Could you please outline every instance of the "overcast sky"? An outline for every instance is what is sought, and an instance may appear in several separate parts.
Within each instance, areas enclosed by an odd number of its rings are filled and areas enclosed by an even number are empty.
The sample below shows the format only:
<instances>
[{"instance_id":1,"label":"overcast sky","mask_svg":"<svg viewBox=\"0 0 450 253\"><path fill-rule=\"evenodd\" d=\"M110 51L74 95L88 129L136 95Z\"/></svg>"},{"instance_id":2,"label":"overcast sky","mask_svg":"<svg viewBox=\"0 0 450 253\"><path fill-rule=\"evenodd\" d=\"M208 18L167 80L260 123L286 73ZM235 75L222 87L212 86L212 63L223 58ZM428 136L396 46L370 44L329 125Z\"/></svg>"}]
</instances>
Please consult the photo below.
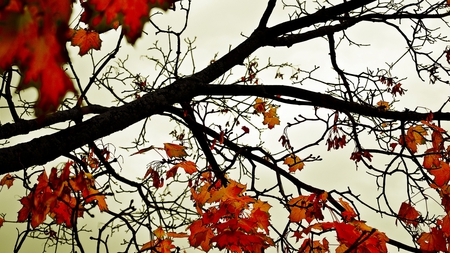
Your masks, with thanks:
<instances>
[{"instance_id":1,"label":"overcast sky","mask_svg":"<svg viewBox=\"0 0 450 253\"><path fill-rule=\"evenodd\" d=\"M257 25L266 5L266 1L256 0L194 0L188 28L183 38L196 39L194 52L197 71L207 66L217 52L219 57L228 52L230 46L234 47L245 39L243 35L250 35ZM376 205L375 198L378 194L374 177L368 175L362 165L358 170L349 158L352 151L352 144L343 150L326 152L326 145L321 145L299 155L305 157L314 152L323 156L323 162L306 165L304 170L296 173L299 178L317 187L327 190L337 189L344 192L350 184L355 193L361 193L362 198L368 197L370 203ZM371 44L370 47L350 47L344 42L337 50L338 64L346 70L364 71L368 68L386 68L386 63L392 63L404 52L405 44L394 30L385 28L378 25L365 23L351 28L347 34L361 44ZM254 56L259 57L261 65L266 63L269 56L274 64L288 62L302 69L311 69L314 65L321 66L320 74L327 78L336 78L336 74L331 69L328 52L328 43L322 38L288 48L264 48L255 52ZM418 79L413 67L404 60L395 69L395 75L409 77L403 83L407 93L395 108L402 111L405 107L413 110L417 106L423 106L436 111L448 97L448 87L438 84L431 85ZM149 162L159 158L156 153L131 157L118 147L130 145L131 136L135 137L141 126L137 124L121 132L102 139L106 143L114 143L119 154L123 154L122 174L130 178L142 177ZM149 54L147 50L157 38L163 46L166 36L155 35L149 23L146 27L149 35L139 40L134 48L125 44L118 57L124 59L129 54L128 67L137 73L150 77L155 74L154 66L141 56ZM292 121L293 115L302 113L306 115L312 111L298 111L288 106L282 105L278 111L282 125L261 135L268 147L275 147L276 151L282 149L277 139L282 135L285 124ZM173 124L154 116L147 130L151 132L150 145L161 146L165 142L173 142L170 134ZM6 220L14 220L21 204L16 201L24 195L18 184L10 190L3 189L0 193L0 203L8 203L9 210L5 209L4 205L0 205L0 213L7 213ZM365 216L362 208L362 218L368 220L368 225L375 227L397 240L408 237L401 226L396 227L394 219L381 219L377 215ZM92 73L89 56L77 57L78 48L71 48L70 53L74 58L74 64L82 81L86 82ZM180 12L169 12L154 18L155 22L164 26L169 23L175 30L183 25L184 14ZM300 145L323 132L317 132L317 127L311 124L291 134L290 138ZM12 249L15 239L15 224L6 224L0 230L0 244L2 249ZM104 52L94 52L94 58L99 59L114 46L120 31L111 31L101 36ZM392 177L392 201L400 203L406 200L406 195L402 192L404 183L402 178ZM287 14L279 4L269 22L269 26L287 20ZM273 84L274 71L260 76L261 83ZM288 219L278 214L287 212L274 209L272 219L276 225L278 219ZM12 144L33 139L31 135L12 139ZM193 70L192 65L187 64L181 70L183 74L189 75ZM323 87L312 83L308 88L325 91ZM0 118L1 122L7 122L9 117L2 111ZM56 166L58 162L52 162L45 166L46 170ZM436 45L436 52L443 51L443 45ZM380 159L373 162L381 165L387 161ZM273 175L260 180L273 180ZM255 124L262 126L260 117ZM240 77L238 71L232 82ZM102 102L104 98L99 96L98 102ZM288 81L277 80L282 84ZM34 248L30 243L27 247ZM273 249L267 252L277 252Z\"/></svg>"}]
</instances>

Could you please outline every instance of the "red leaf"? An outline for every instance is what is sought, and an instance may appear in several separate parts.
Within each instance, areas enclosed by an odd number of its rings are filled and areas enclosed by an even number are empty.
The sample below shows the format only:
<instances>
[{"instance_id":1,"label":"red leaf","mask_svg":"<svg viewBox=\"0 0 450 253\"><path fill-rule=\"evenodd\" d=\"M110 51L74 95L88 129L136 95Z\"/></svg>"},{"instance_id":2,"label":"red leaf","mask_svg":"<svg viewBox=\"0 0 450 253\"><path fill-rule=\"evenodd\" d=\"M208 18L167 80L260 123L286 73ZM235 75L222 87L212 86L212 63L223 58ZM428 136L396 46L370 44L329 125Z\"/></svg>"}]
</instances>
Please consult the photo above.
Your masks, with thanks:
<instances>
[{"instance_id":1,"label":"red leaf","mask_svg":"<svg viewBox=\"0 0 450 253\"><path fill-rule=\"evenodd\" d=\"M77 46L80 48L79 55L84 56L89 50L93 49L100 50L102 41L99 37L98 33L94 31L89 31L85 29L80 29L78 30L73 30L71 41L71 45L73 46Z\"/></svg>"},{"instance_id":2,"label":"red leaf","mask_svg":"<svg viewBox=\"0 0 450 253\"><path fill-rule=\"evenodd\" d=\"M245 126L242 126L242 130L247 134L249 133L249 128Z\"/></svg>"},{"instance_id":3,"label":"red leaf","mask_svg":"<svg viewBox=\"0 0 450 253\"><path fill-rule=\"evenodd\" d=\"M427 252L436 252L440 251L447 252L446 243L446 241L443 235L443 232L434 227L433 226L430 233L422 233L417 241L420 245L420 249Z\"/></svg>"},{"instance_id":4,"label":"red leaf","mask_svg":"<svg viewBox=\"0 0 450 253\"><path fill-rule=\"evenodd\" d=\"M418 218L420 215L418 211L412 206L408 203L404 202L401 205L400 209L398 212L398 219L399 219L404 222L405 222L406 225L411 224L416 227L417 227L418 223Z\"/></svg>"},{"instance_id":5,"label":"red leaf","mask_svg":"<svg viewBox=\"0 0 450 253\"><path fill-rule=\"evenodd\" d=\"M428 170L430 174L434 175L435 176L434 181L438 186L442 186L446 184L450 181L450 168L449 164L443 161L440 161L440 166L436 168L432 168Z\"/></svg>"},{"instance_id":6,"label":"red leaf","mask_svg":"<svg viewBox=\"0 0 450 253\"><path fill-rule=\"evenodd\" d=\"M81 3L84 11L81 17L81 21L89 25L89 27L101 33L113 29L117 29L119 25L122 25L122 31L129 43L134 44L139 37L141 36L144 25L149 19L150 10L154 7L158 7L167 10L176 0L154 0L150 1L146 0L90 0Z\"/></svg>"},{"instance_id":7,"label":"red leaf","mask_svg":"<svg viewBox=\"0 0 450 253\"><path fill-rule=\"evenodd\" d=\"M60 102L64 97L68 91L76 92L70 79L62 69L62 65L66 63L68 56L64 46L66 41L66 33L72 10L72 0L50 0L48 1L37 1L32 4L22 4L17 1L9 1L9 6L1 10L0 23L5 24L17 24L15 25L1 26L0 33L0 40L2 43L0 50L0 69L8 69L13 65L17 65L23 74L18 90L33 86L39 90L39 98L36 104L36 109L35 114L38 116L54 111L58 108Z\"/></svg>"},{"instance_id":8,"label":"red leaf","mask_svg":"<svg viewBox=\"0 0 450 253\"><path fill-rule=\"evenodd\" d=\"M211 239L213 238L214 234L210 227L205 227L202 221L203 220L195 220L189 227L189 229L191 233L188 239L191 246L196 247L201 246L202 250L208 252L211 248Z\"/></svg>"}]
</instances>

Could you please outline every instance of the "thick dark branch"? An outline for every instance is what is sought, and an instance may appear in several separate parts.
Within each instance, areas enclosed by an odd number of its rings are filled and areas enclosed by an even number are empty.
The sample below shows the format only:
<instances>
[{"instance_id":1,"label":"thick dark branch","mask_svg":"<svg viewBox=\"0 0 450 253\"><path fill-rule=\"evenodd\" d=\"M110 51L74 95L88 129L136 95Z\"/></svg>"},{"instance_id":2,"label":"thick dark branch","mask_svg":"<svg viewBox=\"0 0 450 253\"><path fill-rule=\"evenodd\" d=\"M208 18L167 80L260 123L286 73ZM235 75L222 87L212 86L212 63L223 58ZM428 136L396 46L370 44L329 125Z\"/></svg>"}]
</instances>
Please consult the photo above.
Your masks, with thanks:
<instances>
[{"instance_id":1,"label":"thick dark branch","mask_svg":"<svg viewBox=\"0 0 450 253\"><path fill-rule=\"evenodd\" d=\"M163 112L165 107L173 104L193 97L198 90L200 86L192 83L192 79L185 79L173 85L166 87L144 96L140 99L120 107L111 109L104 113L81 123L53 134L34 139L26 143L19 144L12 147L0 149L0 174L17 171L35 165L42 165L74 150L95 140L119 131L149 116Z\"/></svg>"},{"instance_id":2,"label":"thick dark branch","mask_svg":"<svg viewBox=\"0 0 450 253\"><path fill-rule=\"evenodd\" d=\"M293 20L285 22L270 28L262 29L256 29L254 33L249 38L227 54L204 69L193 76L195 78L199 81L205 83L211 83L237 64L242 64L247 57L259 48L265 46L270 45L277 37L282 36L294 31L311 26L318 23L324 22L330 19L337 19L339 16L373 2L377 0L360 0L358 1L350 1L328 8L322 9L313 14ZM308 39L315 38L316 37L311 37Z\"/></svg>"},{"instance_id":3,"label":"thick dark branch","mask_svg":"<svg viewBox=\"0 0 450 253\"><path fill-rule=\"evenodd\" d=\"M50 126L54 124L64 122L70 120L74 121L78 118L82 117L82 115L93 114L101 114L112 108L105 107L98 105L91 105L85 107L79 108L75 108L63 111L56 112L48 116L43 119L23 120L18 121L14 123L7 123L0 126L0 139L7 139L16 136L30 133L32 131L38 130L45 127Z\"/></svg>"},{"instance_id":4,"label":"thick dark branch","mask_svg":"<svg viewBox=\"0 0 450 253\"><path fill-rule=\"evenodd\" d=\"M322 37L328 34L337 32L345 30L350 27L357 23L353 20L334 25L329 25L325 26L309 31L297 34L294 34L278 37L272 40L267 44L270 46L285 46L289 47L297 43L299 43L316 38Z\"/></svg>"},{"instance_id":5,"label":"thick dark branch","mask_svg":"<svg viewBox=\"0 0 450 253\"><path fill-rule=\"evenodd\" d=\"M273 9L274 9L276 4L276 0L269 0L268 3L268 5L261 19L257 29L261 29L266 28L268 20L269 20L271 13L272 15Z\"/></svg>"},{"instance_id":6,"label":"thick dark branch","mask_svg":"<svg viewBox=\"0 0 450 253\"><path fill-rule=\"evenodd\" d=\"M276 95L293 98L291 101L284 98L283 102L291 102L295 104L297 100L309 101L316 106L358 114L363 116L405 121L418 121L426 118L428 114L409 111L402 112L396 111L389 111L385 112L374 107L340 100L329 95L310 91L295 87L278 85L251 86L245 85L207 85L198 83L191 79L183 79L169 86L148 94L139 99L121 107L113 108L102 114L79 124L51 135L44 136L12 147L0 149L0 174L17 171L35 165L41 165L86 144L92 141L119 131L147 117L161 113L168 106L188 100L195 96L206 95L216 95L257 96L277 99ZM434 112L434 120L450 120L450 113Z\"/></svg>"},{"instance_id":7,"label":"thick dark branch","mask_svg":"<svg viewBox=\"0 0 450 253\"><path fill-rule=\"evenodd\" d=\"M304 104L305 101L309 101L312 105L331 109L341 111L358 114L362 116L375 117L385 119L404 121L418 121L426 119L428 113L422 113L406 110L402 112L398 111L383 111L373 106L360 104L341 100L326 94L321 93L290 86L278 85L261 85L257 86L241 85L234 85L230 86L222 85L209 85L203 87L200 95L212 95L259 96L281 101L285 103L297 104L299 103ZM433 112L434 119L448 121L450 120L450 113L437 112ZM275 95L280 95L284 97L280 99ZM287 99L292 97L292 100Z\"/></svg>"},{"instance_id":8,"label":"thick dark branch","mask_svg":"<svg viewBox=\"0 0 450 253\"><path fill-rule=\"evenodd\" d=\"M288 33L320 23L332 20L337 20L340 16L350 12L356 9L377 1L378 0L360 0L356 1L350 1L337 5L328 8L324 8L310 15L300 18L285 22L270 28L270 35L277 37Z\"/></svg>"}]
</instances>

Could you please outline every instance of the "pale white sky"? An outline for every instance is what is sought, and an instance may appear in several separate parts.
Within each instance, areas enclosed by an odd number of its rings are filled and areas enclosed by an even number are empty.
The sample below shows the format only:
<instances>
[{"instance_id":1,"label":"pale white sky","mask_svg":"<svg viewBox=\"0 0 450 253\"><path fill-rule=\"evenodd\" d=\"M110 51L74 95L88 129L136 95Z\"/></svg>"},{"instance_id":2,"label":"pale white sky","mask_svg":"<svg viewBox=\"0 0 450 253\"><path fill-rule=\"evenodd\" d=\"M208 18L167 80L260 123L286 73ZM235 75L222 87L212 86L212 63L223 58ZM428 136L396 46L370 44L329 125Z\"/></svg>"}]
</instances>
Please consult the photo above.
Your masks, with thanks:
<instances>
[{"instance_id":1,"label":"pale white sky","mask_svg":"<svg viewBox=\"0 0 450 253\"><path fill-rule=\"evenodd\" d=\"M196 38L196 48L194 52L197 72L207 65L217 52L219 57L228 52L230 44L232 48L245 39L240 34L249 35L257 25L266 5L266 1L256 0L194 0L188 28L183 38ZM328 190L336 189L344 192L348 186L370 204L376 205L375 197L379 194L375 184L375 178L367 174L363 165L356 169L354 162L349 159L353 146L351 142L345 149L327 152L325 144L313 148L298 155L305 157L310 154L319 155L323 158L323 162L307 163L304 169L294 174L311 185ZM387 29L379 25L364 23L351 28L347 34L361 44L370 43L370 47L351 47L345 42L337 49L338 63L344 70L359 72L364 71L368 68L386 68L386 62L393 63L403 52L405 44L393 29ZM264 48L255 52L254 56L259 57L261 66L270 58L273 63L281 63L288 62L302 69L310 69L316 65L322 67L316 74L328 80L335 80L336 76L329 61L327 40L321 38L289 48ZM394 69L394 75L409 77L403 83L408 92L394 108L401 110L406 107L412 110L419 105L436 111L448 97L448 87L440 84L431 85L418 79L413 67L406 59ZM144 176L148 162L160 158L156 153L150 153L131 157L118 147L130 145L130 141L136 137L140 127L140 122L120 132L103 139L103 143L114 143L123 162L121 174L131 179ZM125 44L116 59L123 59L129 54L128 68L134 72L152 78L155 74L153 65L141 56L149 53L145 50L157 39L162 47L166 40L165 35L153 36L154 30L147 24L146 29L149 35L139 40L134 48ZM264 132L262 138L268 147L278 151L283 150L278 140L286 123L293 121L293 116L300 114L309 115L312 111L298 111L297 108L281 105L278 111L282 124ZM174 125L161 117L153 117L148 126L150 145L161 146L165 142L172 142L172 138L169 134ZM374 214L366 216L361 206L362 218L366 220L368 225L375 227L400 242L407 235L401 226L395 226L395 219L382 219ZM0 213L6 213L6 220L14 220L21 204L17 201L24 194L19 185L15 185L11 190L2 189L0 193L0 203L8 203L7 210L3 204L0 208ZM321 134L316 125L308 125L289 132L292 144L299 147ZM70 53L74 58L74 64L82 81L86 82L92 72L89 56L77 57L78 49L73 47ZM401 202L406 200L403 184L405 183L403 178L395 176L390 179L393 183L388 186L391 193L393 206L399 207ZM10 253L16 236L15 224L5 223L4 227L0 228L0 246ZM169 13L155 17L154 21L164 26L171 25L175 30L183 24L183 12ZM94 59L99 59L115 45L115 39L119 36L119 31L111 31L101 36L104 52L94 52ZM271 211L273 224L283 224L289 214L274 203ZM282 6L278 5L269 23L270 26L287 19L287 14L282 10ZM266 182L273 182L274 175L266 168L261 168L265 173L260 173L262 185ZM273 78L275 72L270 71L259 76L261 83L274 84ZM372 162L381 169L388 159L375 156ZM33 135L11 138L12 144L30 140ZM314 83L302 87L323 91L325 87ZM188 75L192 73L192 66L187 64L182 68L181 73ZM99 93L97 100L91 98L91 102L104 102L106 98ZM262 118L255 117L254 124L262 127ZM258 143L257 136L247 136L249 142ZM36 249L37 245L33 242L26 246L23 252L27 249ZM58 162L52 162L45 166L46 170L56 166ZM364 142L366 148L373 146L373 139ZM236 75L230 81L238 80L241 70L235 70ZM436 52L442 51L446 45L436 45ZM0 118L3 123L10 120L1 113ZM286 186L286 190L295 192L293 186ZM97 215L95 221L100 224L101 216ZM145 243L145 238L149 235L143 235L141 243ZM286 80L282 81L278 79L277 83L289 83ZM328 237L333 237L333 233L327 233ZM276 252L275 248L266 252ZM92 222L87 217L86 222ZM43 242L38 242L40 248Z\"/></svg>"}]
</instances>

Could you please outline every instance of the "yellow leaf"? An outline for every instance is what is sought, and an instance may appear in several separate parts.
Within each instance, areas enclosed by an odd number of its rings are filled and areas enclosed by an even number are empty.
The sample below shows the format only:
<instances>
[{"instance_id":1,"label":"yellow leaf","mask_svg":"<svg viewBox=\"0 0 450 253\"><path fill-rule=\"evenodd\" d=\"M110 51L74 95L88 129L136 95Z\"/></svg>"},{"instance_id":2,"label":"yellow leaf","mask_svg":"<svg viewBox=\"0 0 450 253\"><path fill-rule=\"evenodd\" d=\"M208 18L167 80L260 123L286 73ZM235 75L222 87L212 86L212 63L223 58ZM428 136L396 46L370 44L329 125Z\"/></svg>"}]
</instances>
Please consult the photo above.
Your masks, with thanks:
<instances>
[{"instance_id":1,"label":"yellow leaf","mask_svg":"<svg viewBox=\"0 0 450 253\"><path fill-rule=\"evenodd\" d=\"M276 125L280 125L280 121L278 117L276 112L277 110L277 108L272 106L273 105L269 105L269 110L266 112L264 112L264 119L263 123L264 125L268 125L268 128L271 129Z\"/></svg>"},{"instance_id":2,"label":"yellow leaf","mask_svg":"<svg viewBox=\"0 0 450 253\"><path fill-rule=\"evenodd\" d=\"M388 102L384 101L380 100L382 101L380 101L377 103L378 109L382 111L386 111L389 110L390 107Z\"/></svg>"}]
</instances>

